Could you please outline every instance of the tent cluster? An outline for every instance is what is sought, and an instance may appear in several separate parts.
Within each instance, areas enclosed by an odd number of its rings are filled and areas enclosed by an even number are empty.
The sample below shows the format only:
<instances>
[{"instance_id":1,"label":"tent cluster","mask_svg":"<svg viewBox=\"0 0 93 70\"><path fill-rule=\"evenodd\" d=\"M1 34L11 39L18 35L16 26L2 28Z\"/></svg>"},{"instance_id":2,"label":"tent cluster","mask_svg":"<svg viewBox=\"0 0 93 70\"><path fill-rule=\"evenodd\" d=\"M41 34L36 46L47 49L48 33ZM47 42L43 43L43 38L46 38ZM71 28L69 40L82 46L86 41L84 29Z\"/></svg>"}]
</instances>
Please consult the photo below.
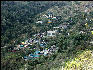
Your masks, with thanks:
<instances>
[{"instance_id":1,"label":"tent cluster","mask_svg":"<svg viewBox=\"0 0 93 70\"><path fill-rule=\"evenodd\" d=\"M44 50L44 52L40 51L35 51L33 55L32 53L27 56L24 56L24 59L27 60L35 58L39 58L41 54L42 55L46 56L48 52L47 50Z\"/></svg>"},{"instance_id":2,"label":"tent cluster","mask_svg":"<svg viewBox=\"0 0 93 70\"><path fill-rule=\"evenodd\" d=\"M31 37L33 38L27 39L29 40L23 41L21 42L20 45L19 44L17 48L25 48L23 49L28 48L31 50L36 50L33 55L32 53L27 56L24 56L24 60L25 59L39 58L41 56L39 55L48 56L46 55L51 54L58 50L56 46L54 45L50 47L52 48L45 48L47 47L47 43L49 43L43 40L43 39L46 35L46 38L50 36L54 37L55 36L58 34L58 28L67 28L67 25L64 24L64 25L57 26L59 27L55 30L51 31L47 31L47 34L46 32L42 33L35 34ZM49 19L48 17L48 23L52 23L52 17L53 19L57 19L60 17L56 18L58 17L53 17L53 16L50 12L48 15ZM38 21L37 23L44 23L42 21ZM31 47L34 46L33 48ZM30 48L29 46L30 44ZM37 50L38 50L38 51L37 52Z\"/></svg>"},{"instance_id":3,"label":"tent cluster","mask_svg":"<svg viewBox=\"0 0 93 70\"><path fill-rule=\"evenodd\" d=\"M48 12L48 13L41 16L43 18L47 18L48 20L47 24L48 23L52 23L52 20L56 20L58 18L54 16L52 12ZM43 20L39 20L35 23L38 23L42 24L43 22Z\"/></svg>"},{"instance_id":4,"label":"tent cluster","mask_svg":"<svg viewBox=\"0 0 93 70\"><path fill-rule=\"evenodd\" d=\"M58 50L58 48L54 45L52 46L50 47L52 48L45 48L45 49L41 51L38 51L36 50L33 55L32 53L27 56L24 56L24 59L27 60L35 58L38 58L43 55L43 56L47 56L51 54L52 54Z\"/></svg>"}]
</instances>

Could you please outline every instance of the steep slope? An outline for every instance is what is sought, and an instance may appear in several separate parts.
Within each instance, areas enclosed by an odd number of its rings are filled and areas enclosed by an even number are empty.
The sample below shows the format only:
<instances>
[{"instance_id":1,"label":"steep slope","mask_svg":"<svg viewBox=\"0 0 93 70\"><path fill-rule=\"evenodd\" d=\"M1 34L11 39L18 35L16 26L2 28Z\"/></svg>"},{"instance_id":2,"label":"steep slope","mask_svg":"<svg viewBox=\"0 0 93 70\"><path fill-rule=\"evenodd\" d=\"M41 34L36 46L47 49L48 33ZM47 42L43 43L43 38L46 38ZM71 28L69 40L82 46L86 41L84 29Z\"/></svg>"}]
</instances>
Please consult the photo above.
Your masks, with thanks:
<instances>
[{"instance_id":1,"label":"steep slope","mask_svg":"<svg viewBox=\"0 0 93 70\"><path fill-rule=\"evenodd\" d=\"M2 47L6 44L12 43L10 44L14 43L15 40L17 44L18 42L19 40L23 38L23 36L25 37L29 37L33 34L36 33L36 29L35 31L32 27L36 24L34 24L34 19L32 18L35 18L35 14L36 15L44 11L45 11L53 6L57 5L62 4L61 7L64 3L63 2L59 2L55 1L51 2L50 0L50 2L46 1L2 1L1 4L1 24L2 22L1 27L1 34L2 32L1 36L2 34L1 38L2 44L1 42ZM16 41L16 39L17 37L19 39L17 39L18 41Z\"/></svg>"},{"instance_id":2,"label":"steep slope","mask_svg":"<svg viewBox=\"0 0 93 70\"><path fill-rule=\"evenodd\" d=\"M1 3L1 14L2 12L1 18L2 22L1 26L2 32L1 40L2 42L2 46L6 45L4 44L8 44L12 45L13 48L15 44L20 43L20 41L23 41L23 39L31 37L33 34L40 32L40 30L45 31L45 29L48 30L50 29L49 24L47 27L43 25L38 25L35 23L37 20L38 19L43 19L41 16L46 13L51 12L56 16L61 16L61 19L55 22L57 25L67 22L65 23L69 23L71 27L70 28L63 31L63 33L56 38L54 40L59 48L58 52L57 53L52 55L49 57L42 57L38 60L33 62L31 61L23 61L21 57L24 56L23 51L24 50L20 51L20 54L9 52L7 54L7 50L5 49L1 51L3 52L2 55L3 55L1 63L2 63L2 70L5 69L22 69L26 68L23 66L27 65L28 69L33 70L31 69L38 70L58 70L63 69L59 67L61 67L70 69L71 67L74 69L73 64L75 64L78 60L80 63L75 65L77 68L84 67L84 64L87 68L88 67L92 64L91 62L89 66L86 66L86 64L87 62L84 63L80 60L83 60L84 57L84 61L88 61L92 60L92 56L91 52L92 46L90 43L91 40L92 42L93 36L92 38L91 30L93 25L92 23L93 13L92 2L78 2L76 1L72 2L66 1L68 2L62 1L64 2L56 1L50 2L46 1L42 2L41 1L37 2L35 1L27 2L29 1L21 2L18 1L14 2L13 1L7 2L7 1ZM89 12L83 12L86 10L86 6L87 4L91 6L88 7ZM78 52L79 50L79 52L84 51L84 54L77 54ZM55 43L50 39L49 38L50 42L48 43ZM88 27L85 26L86 22L88 25ZM41 11L40 7L41 9L42 7L43 11ZM87 16L87 21L85 20L86 18ZM74 57L76 59L73 61ZM86 49L90 49L87 51L86 50ZM87 57L85 60L86 55L87 56ZM66 34L69 33L69 35ZM84 31L83 33L81 32ZM38 7L39 5L39 9ZM14 43L15 42L17 43Z\"/></svg>"},{"instance_id":3,"label":"steep slope","mask_svg":"<svg viewBox=\"0 0 93 70\"><path fill-rule=\"evenodd\" d=\"M76 70L74 69L81 70L83 69L86 70L84 69L89 70L93 70L93 50L84 50L86 51L81 51L77 52L78 54L77 53L75 58L70 60L66 62L66 66L65 66L64 70ZM61 70L63 69L58 69Z\"/></svg>"}]
</instances>

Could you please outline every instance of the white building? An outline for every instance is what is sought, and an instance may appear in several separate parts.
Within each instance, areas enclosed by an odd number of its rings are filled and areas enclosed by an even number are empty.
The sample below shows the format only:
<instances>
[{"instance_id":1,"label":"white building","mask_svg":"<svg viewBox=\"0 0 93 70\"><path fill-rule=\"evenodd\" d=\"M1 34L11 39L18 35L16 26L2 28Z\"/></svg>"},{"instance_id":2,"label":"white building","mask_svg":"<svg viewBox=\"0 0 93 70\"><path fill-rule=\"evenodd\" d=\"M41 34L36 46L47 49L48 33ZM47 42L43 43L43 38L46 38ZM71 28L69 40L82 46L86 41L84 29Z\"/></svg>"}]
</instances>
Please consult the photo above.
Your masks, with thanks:
<instances>
[{"instance_id":1,"label":"white building","mask_svg":"<svg viewBox=\"0 0 93 70\"><path fill-rule=\"evenodd\" d=\"M51 18L54 19L56 19L56 17Z\"/></svg>"},{"instance_id":2,"label":"white building","mask_svg":"<svg viewBox=\"0 0 93 70\"><path fill-rule=\"evenodd\" d=\"M43 17L49 18L48 17L48 16L44 14Z\"/></svg>"},{"instance_id":3,"label":"white building","mask_svg":"<svg viewBox=\"0 0 93 70\"><path fill-rule=\"evenodd\" d=\"M47 36L53 37L56 36L57 32L57 30L53 30L55 31L47 31Z\"/></svg>"},{"instance_id":4,"label":"white building","mask_svg":"<svg viewBox=\"0 0 93 70\"><path fill-rule=\"evenodd\" d=\"M42 24L44 22L40 21L35 22L37 23L41 23Z\"/></svg>"},{"instance_id":5,"label":"white building","mask_svg":"<svg viewBox=\"0 0 93 70\"><path fill-rule=\"evenodd\" d=\"M61 27L53 27L54 30L57 30Z\"/></svg>"}]
</instances>

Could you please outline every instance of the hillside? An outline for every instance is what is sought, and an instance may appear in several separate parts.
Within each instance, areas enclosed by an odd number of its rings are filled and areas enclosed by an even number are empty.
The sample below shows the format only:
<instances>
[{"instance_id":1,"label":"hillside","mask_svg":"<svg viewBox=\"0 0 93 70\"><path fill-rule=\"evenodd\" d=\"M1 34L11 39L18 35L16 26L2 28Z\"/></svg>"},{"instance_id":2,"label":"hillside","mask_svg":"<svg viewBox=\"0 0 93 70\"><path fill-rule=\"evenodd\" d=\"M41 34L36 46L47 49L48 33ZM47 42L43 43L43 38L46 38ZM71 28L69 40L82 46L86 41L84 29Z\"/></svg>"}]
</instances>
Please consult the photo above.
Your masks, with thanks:
<instances>
[{"instance_id":1,"label":"hillside","mask_svg":"<svg viewBox=\"0 0 93 70\"><path fill-rule=\"evenodd\" d=\"M45 1L1 1L1 69L4 70L26 70L24 69L33 70L84 70L92 70L93 60L92 54L93 52L93 7L93 2L91 1Z\"/></svg>"},{"instance_id":2,"label":"hillside","mask_svg":"<svg viewBox=\"0 0 93 70\"><path fill-rule=\"evenodd\" d=\"M1 7L1 15L2 13L1 18L2 22L1 27L2 34L1 39L2 39L2 43L1 44L3 48L4 44L7 44L11 42L11 41L15 41L16 38L19 38L19 40L22 39L22 36L27 34L28 37L33 36L31 35L38 31L36 31L32 28L37 20L38 19L38 20L40 19L42 20L45 21L47 20L44 20L41 18L40 17L40 16L49 12L51 12L55 15L53 16L61 16L61 17L60 21L59 21L55 23L59 23L59 24L64 22L68 20L72 17L76 15L78 15L79 12L85 12L83 11L87 8L85 6L90 3L89 10L93 11L92 7L91 6L92 6L92 2L90 2L87 3L87 1L86 4L86 5L83 5L82 3L84 3L86 2L84 2L81 2L81 3L81 5L80 2L71 2L67 1L68 2L62 1L64 2L56 1L50 2L46 1L42 2L38 1L39 2L35 1L37 2L32 1L28 2L29 1L21 2L15 1L11 2L13 1L6 2L8 1L3 2L2 0ZM41 28L40 25L39 26L39 28ZM38 29L38 26L36 26L37 27ZM5 41L8 40L10 41ZM36 17L38 17L40 18L38 18ZM41 30L43 29L39 29ZM46 30L46 27L45 28Z\"/></svg>"},{"instance_id":3,"label":"hillside","mask_svg":"<svg viewBox=\"0 0 93 70\"><path fill-rule=\"evenodd\" d=\"M34 24L33 18L34 20L35 16L35 15L47 10L49 8L55 5L55 1L54 3L45 1L46 2L37 1L39 2L29 1L31 2L25 1L26 2L22 1L23 2L19 1L2 1L1 4L1 15L2 13L1 18L1 23L2 21L1 27L2 35L1 33L2 44L1 42L2 47L6 45L5 44L11 43L11 41L15 41L16 38L19 38L19 40L23 38L22 35L26 35L30 37L31 35L35 33L35 30L33 29L32 28Z\"/></svg>"}]
</instances>

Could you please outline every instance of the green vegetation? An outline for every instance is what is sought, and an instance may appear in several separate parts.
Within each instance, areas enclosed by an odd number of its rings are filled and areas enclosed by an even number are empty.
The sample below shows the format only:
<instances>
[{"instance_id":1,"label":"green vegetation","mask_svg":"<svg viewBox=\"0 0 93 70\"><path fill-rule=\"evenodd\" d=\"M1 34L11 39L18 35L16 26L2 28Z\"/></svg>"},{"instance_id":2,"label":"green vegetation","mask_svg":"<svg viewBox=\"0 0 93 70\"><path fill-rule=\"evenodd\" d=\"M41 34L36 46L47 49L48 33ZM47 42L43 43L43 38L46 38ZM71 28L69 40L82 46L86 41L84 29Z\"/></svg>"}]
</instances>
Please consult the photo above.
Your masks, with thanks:
<instances>
[{"instance_id":1,"label":"green vegetation","mask_svg":"<svg viewBox=\"0 0 93 70\"><path fill-rule=\"evenodd\" d=\"M26 68L29 70L63 70L61 69L68 70L89 70L93 70L93 46L92 48L93 42L92 44L89 42L93 41L93 34L90 32L93 31L93 23L92 25L93 19L93 9L91 6L93 2L75 1L52 1L29 1L1 1L1 48L1 70L25 70ZM46 48L50 48L52 45L56 45L57 48L58 46L58 51L50 55L46 56L41 56L38 58L34 58L31 60L24 61L23 57L35 52L37 50L33 49L36 46L40 47L39 44L28 45L29 48L30 46L30 49L28 48L16 50L16 52L11 50L17 46L15 45L22 44L20 43L30 38L34 38L33 35L41 32L41 33L45 32L45 33L49 30L53 30L53 27L55 27L61 24L65 24L63 23L69 23L69 27L68 27L65 29L60 29L58 30L62 33L57 35L56 37L47 37L41 38L47 42ZM47 14L50 12L52 12L53 15L58 18L56 20L54 19L42 17L42 15ZM89 11L90 12L85 12L86 6L87 5L91 5L87 8ZM38 24L35 22L39 21L39 20L44 22L42 24L38 23ZM52 23L48 23L48 19L52 21Z\"/></svg>"}]
</instances>

